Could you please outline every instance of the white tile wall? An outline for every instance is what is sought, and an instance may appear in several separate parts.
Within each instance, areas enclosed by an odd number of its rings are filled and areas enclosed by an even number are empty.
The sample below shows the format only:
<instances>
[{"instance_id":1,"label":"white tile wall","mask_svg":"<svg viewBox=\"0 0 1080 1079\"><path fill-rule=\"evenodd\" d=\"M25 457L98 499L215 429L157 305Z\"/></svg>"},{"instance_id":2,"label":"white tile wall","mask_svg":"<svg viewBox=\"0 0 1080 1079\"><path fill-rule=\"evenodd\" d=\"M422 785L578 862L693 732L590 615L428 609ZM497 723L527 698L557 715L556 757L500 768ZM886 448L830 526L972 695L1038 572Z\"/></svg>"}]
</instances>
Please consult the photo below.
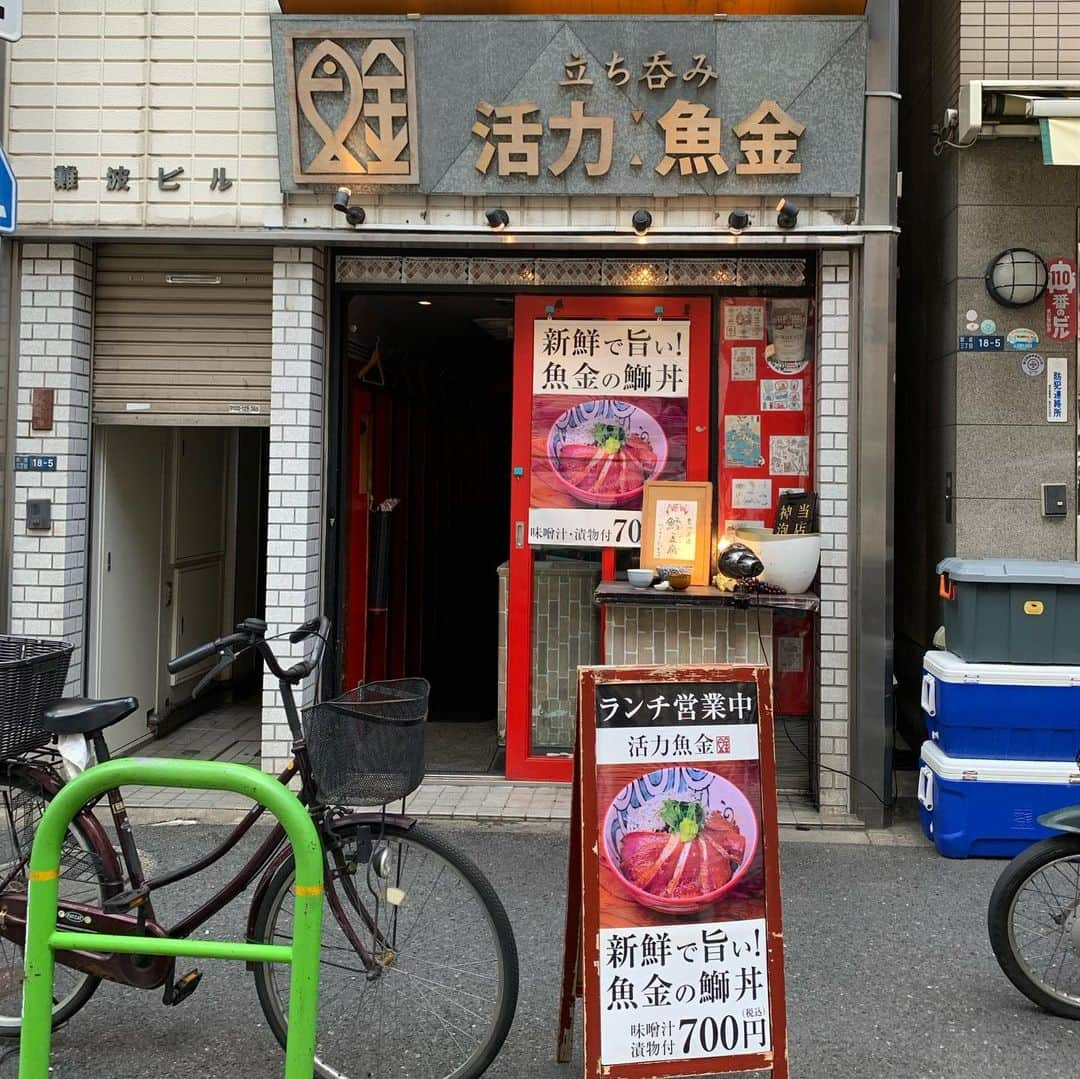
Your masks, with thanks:
<instances>
[{"instance_id":1,"label":"white tile wall","mask_svg":"<svg viewBox=\"0 0 1080 1079\"><path fill-rule=\"evenodd\" d=\"M270 444L266 592L268 636L284 632L320 614L320 577L321 573L325 253L314 247L276 247L274 251ZM263 689L262 767L275 772L289 759L290 734L274 679L266 674ZM282 666L302 656L306 645L291 646L287 640L273 643ZM295 696L301 708L315 700L316 679L313 675Z\"/></svg>"},{"instance_id":2,"label":"white tile wall","mask_svg":"<svg viewBox=\"0 0 1080 1079\"><path fill-rule=\"evenodd\" d=\"M11 631L17 635L62 638L75 644L66 687L69 694L82 690L82 656L85 627L85 557L87 522L87 469L92 309L92 250L83 244L22 244L17 373L17 420L14 433L14 453L57 455L56 472L16 472L12 566ZM34 387L55 388L54 428L49 432L31 433L31 392ZM52 528L47 532L26 530L26 500L46 497L52 500Z\"/></svg>"},{"instance_id":3,"label":"white tile wall","mask_svg":"<svg viewBox=\"0 0 1080 1079\"><path fill-rule=\"evenodd\" d=\"M820 641L820 704L821 731L820 776L822 814L847 812L849 792L847 779L827 769L850 771L849 706L850 639L849 516L849 434L852 256L846 251L825 251L822 256L820 295L821 315L815 469L820 503L820 530L822 537Z\"/></svg>"}]
</instances>

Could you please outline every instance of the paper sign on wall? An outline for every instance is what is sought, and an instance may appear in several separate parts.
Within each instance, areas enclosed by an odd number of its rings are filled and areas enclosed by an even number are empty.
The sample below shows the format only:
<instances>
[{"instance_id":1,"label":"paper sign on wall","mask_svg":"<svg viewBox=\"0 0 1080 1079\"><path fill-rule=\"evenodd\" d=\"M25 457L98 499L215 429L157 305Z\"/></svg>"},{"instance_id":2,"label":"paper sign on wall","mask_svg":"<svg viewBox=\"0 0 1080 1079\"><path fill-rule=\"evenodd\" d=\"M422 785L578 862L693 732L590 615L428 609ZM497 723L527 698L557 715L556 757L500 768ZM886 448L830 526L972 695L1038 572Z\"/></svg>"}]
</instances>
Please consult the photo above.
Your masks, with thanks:
<instances>
[{"instance_id":1,"label":"paper sign on wall","mask_svg":"<svg viewBox=\"0 0 1080 1079\"><path fill-rule=\"evenodd\" d=\"M1047 361L1047 422L1068 422L1068 409L1067 405L1068 393L1068 362L1066 358L1060 357L1049 357Z\"/></svg>"}]
</instances>

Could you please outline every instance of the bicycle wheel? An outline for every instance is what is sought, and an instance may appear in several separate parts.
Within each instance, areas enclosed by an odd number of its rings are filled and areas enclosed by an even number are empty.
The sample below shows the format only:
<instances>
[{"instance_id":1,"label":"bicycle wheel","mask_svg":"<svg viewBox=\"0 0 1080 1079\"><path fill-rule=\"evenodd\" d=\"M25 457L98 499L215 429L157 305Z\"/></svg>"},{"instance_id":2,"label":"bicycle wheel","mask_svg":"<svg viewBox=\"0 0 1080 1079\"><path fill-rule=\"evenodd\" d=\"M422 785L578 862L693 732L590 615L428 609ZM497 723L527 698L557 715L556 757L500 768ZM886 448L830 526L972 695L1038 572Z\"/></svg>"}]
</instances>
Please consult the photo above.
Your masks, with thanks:
<instances>
[{"instance_id":1,"label":"bicycle wheel","mask_svg":"<svg viewBox=\"0 0 1080 1079\"><path fill-rule=\"evenodd\" d=\"M315 1073L322 1079L474 1079L487 1069L503 1044L514 1016L518 986L517 952L509 920L491 885L469 860L440 838L418 827L408 830L388 824L382 832L362 826L337 828L348 879L335 878L334 888L362 945L379 959L366 965L346 936L328 901L324 910ZM291 857L275 874L255 921L255 940L279 945L292 940L294 867ZM255 974L258 997L278 1042L285 1045L289 991L289 966L258 963ZM360 907L349 902L347 884L354 884ZM386 859L382 877L374 869L380 858Z\"/></svg>"},{"instance_id":2,"label":"bicycle wheel","mask_svg":"<svg viewBox=\"0 0 1080 1079\"><path fill-rule=\"evenodd\" d=\"M16 771L0 776L0 882L8 880L14 869L15 874L3 891L26 895L27 887L27 861L35 832L49 799L48 793L30 778ZM95 852L92 842L77 818L68 827L61 851L60 900L100 906L109 886L101 860ZM0 935L0 1038L18 1036L21 1026L23 970L23 947ZM72 1017L91 998L101 979L56 962L54 973L53 1027L58 1026Z\"/></svg>"},{"instance_id":3,"label":"bicycle wheel","mask_svg":"<svg viewBox=\"0 0 1080 1079\"><path fill-rule=\"evenodd\" d=\"M1010 862L993 889L988 912L988 926L991 944L999 964L1014 986L1040 1007L1062 1017L1080 1020L1080 835L1062 835L1036 843Z\"/></svg>"}]
</instances>

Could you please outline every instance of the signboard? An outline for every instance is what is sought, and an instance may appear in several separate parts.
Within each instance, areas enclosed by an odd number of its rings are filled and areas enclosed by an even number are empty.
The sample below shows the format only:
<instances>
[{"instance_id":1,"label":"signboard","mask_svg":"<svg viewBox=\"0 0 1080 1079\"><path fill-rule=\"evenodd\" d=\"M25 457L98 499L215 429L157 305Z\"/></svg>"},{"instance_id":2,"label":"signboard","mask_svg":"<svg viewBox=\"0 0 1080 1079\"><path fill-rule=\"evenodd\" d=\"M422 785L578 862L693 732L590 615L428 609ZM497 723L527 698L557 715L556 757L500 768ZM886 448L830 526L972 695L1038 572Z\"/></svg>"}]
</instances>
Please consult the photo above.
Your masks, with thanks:
<instances>
[{"instance_id":1,"label":"signboard","mask_svg":"<svg viewBox=\"0 0 1080 1079\"><path fill-rule=\"evenodd\" d=\"M566 1052L575 988L584 996L585 1075L627 1079L768 1070L782 1079L788 1076L772 712L768 668L715 666L580 669L580 717L559 1054Z\"/></svg>"},{"instance_id":2,"label":"signboard","mask_svg":"<svg viewBox=\"0 0 1080 1079\"><path fill-rule=\"evenodd\" d=\"M10 234L15 231L17 223L17 182L14 172L2 147L0 147L0 234Z\"/></svg>"},{"instance_id":3,"label":"signboard","mask_svg":"<svg viewBox=\"0 0 1080 1079\"><path fill-rule=\"evenodd\" d=\"M1047 359L1047 422L1068 422L1068 362L1066 358L1060 357L1052 357Z\"/></svg>"},{"instance_id":4,"label":"signboard","mask_svg":"<svg viewBox=\"0 0 1080 1079\"><path fill-rule=\"evenodd\" d=\"M1077 262L1072 259L1058 257L1047 262L1047 285L1044 294L1045 316L1045 336L1047 340L1056 343L1068 343L1075 339L1077 331Z\"/></svg>"},{"instance_id":5,"label":"signboard","mask_svg":"<svg viewBox=\"0 0 1080 1079\"><path fill-rule=\"evenodd\" d=\"M339 16L306 18L271 16L280 184L285 191L346 184L356 192L392 187L424 194L569 196L573 194L679 196L857 195L861 185L866 41L866 23L861 19L714 20L710 17L664 18L541 16L515 20L465 16L413 19ZM785 56L784 64L769 66L761 57Z\"/></svg>"},{"instance_id":6,"label":"signboard","mask_svg":"<svg viewBox=\"0 0 1080 1079\"><path fill-rule=\"evenodd\" d=\"M533 545L635 547L641 544L641 507L646 480L686 478L691 323L687 320L563 320L551 318L533 322L533 338L529 539Z\"/></svg>"},{"instance_id":7,"label":"signboard","mask_svg":"<svg viewBox=\"0 0 1080 1079\"><path fill-rule=\"evenodd\" d=\"M57 457L53 455L15 455L14 471L56 472L57 468Z\"/></svg>"},{"instance_id":8,"label":"signboard","mask_svg":"<svg viewBox=\"0 0 1080 1079\"><path fill-rule=\"evenodd\" d=\"M978 352L1001 351L1005 350L1005 337L1001 335L960 335L958 346L958 351L974 351Z\"/></svg>"}]
</instances>

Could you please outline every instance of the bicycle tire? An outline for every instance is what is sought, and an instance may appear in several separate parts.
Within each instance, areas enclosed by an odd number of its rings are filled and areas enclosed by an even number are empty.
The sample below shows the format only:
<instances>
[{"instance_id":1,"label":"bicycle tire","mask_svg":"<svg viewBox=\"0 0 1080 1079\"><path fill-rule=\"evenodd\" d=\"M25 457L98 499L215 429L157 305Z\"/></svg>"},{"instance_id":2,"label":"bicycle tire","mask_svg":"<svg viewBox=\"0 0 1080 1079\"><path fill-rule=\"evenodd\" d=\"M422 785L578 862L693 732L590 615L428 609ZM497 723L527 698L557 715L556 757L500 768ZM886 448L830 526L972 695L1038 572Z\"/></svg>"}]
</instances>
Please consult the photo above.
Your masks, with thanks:
<instances>
[{"instance_id":1,"label":"bicycle tire","mask_svg":"<svg viewBox=\"0 0 1080 1079\"><path fill-rule=\"evenodd\" d=\"M1011 861L997 881L989 903L987 921L991 946L1002 970L1016 988L1033 1002L1048 1012L1065 1018L1080 1020L1080 835L1068 834L1050 838L1034 844ZM1070 903L1058 913L1060 921L1047 909L1043 930L1051 929L1037 939L1053 942L1054 946L1047 969L1053 962L1061 943L1065 944L1062 963L1072 954L1077 979L1075 993L1065 992L1048 983L1032 969L1031 961L1034 957L1018 944L1018 917L1035 923L1034 916L1018 909L1025 887L1049 868L1057 867L1065 880L1067 874L1059 865L1067 861L1076 876L1076 889ZM1060 940L1053 941L1055 924ZM1052 885L1049 894L1054 895Z\"/></svg>"},{"instance_id":2,"label":"bicycle tire","mask_svg":"<svg viewBox=\"0 0 1080 1079\"><path fill-rule=\"evenodd\" d=\"M105 875L103 861L95 851L93 840L77 816L68 826L61 854L61 900L100 903L107 893L111 883ZM11 820L15 822L15 832L20 844L31 841L38 822L52 796L41 785L15 768L8 768L0 781L0 877L7 858L7 846L13 847ZM66 1022L90 1000L101 981L99 977L56 963L54 982L62 978L72 979L72 989L55 1004L51 1021L54 1029ZM0 1040L18 1037L21 1030L21 989L17 996L0 993ZM21 987L23 948L0 936L0 983L10 984L17 979ZM19 1016L3 1015L6 1002L13 999L18 1002ZM65 882L81 886L78 894L64 893ZM9 889L25 894L26 882L24 867L20 888ZM14 790L24 796L6 801L4 795ZM96 896L80 894L96 884ZM16 963L9 962L8 957L13 954L18 957ZM96 877L95 883L88 880L91 873ZM4 974L17 969L18 974Z\"/></svg>"},{"instance_id":3,"label":"bicycle tire","mask_svg":"<svg viewBox=\"0 0 1080 1079\"><path fill-rule=\"evenodd\" d=\"M430 1018L446 1023L434 1010L432 987L458 990L444 995L450 1007L466 1011L460 1000L477 996L462 987L451 987L426 979L413 1010L390 1001L398 984L404 988L426 975L413 975L402 965L402 954L416 954L407 948L414 933L402 941L390 965L373 979L365 977L359 1001L346 1005L346 1013L357 1021L355 1030L330 1030L338 1021L326 989L331 974L361 975L365 972L342 967L341 947L332 948L327 937L342 932L328 903L323 915L324 961L329 950L336 961L322 963L320 971L320 1003L315 1075L322 1079L386 1079L407 1074L412 1079L435 1079L434 1073L421 1070L435 1067L428 1033L436 1029ZM429 853L455 871L471 892L490 928L499 981L490 1025L480 1043L456 1067L436 1079L477 1079L490 1065L506 1040L516 1009L519 972L516 946L509 919L494 889L473 862L441 838L419 827L405 828L386 823L381 834L398 859L406 848ZM291 856L275 873L255 919L253 940L279 943L292 937L277 923L293 887L294 870ZM287 1037L287 1001L281 991L288 988L288 967L259 963L254 970L257 993L269 1026L283 1048ZM370 1013L380 988L367 998L370 985L381 986L388 977L395 988L384 994L391 1013L397 1013L399 1023L418 1022L417 1028L404 1032L396 1023L392 1033L395 1043L383 1050L384 1027ZM439 884L437 906L461 908L440 872L427 895L413 907L419 919L435 894L434 885ZM336 828L335 836L358 849L372 840L372 829L359 824ZM447 924L437 938L439 946L456 946L455 936L466 937L459 924ZM473 972L431 959L425 970L435 969L448 979ZM409 901L408 882L398 879L406 889L406 902L396 910L404 911ZM357 875L361 887L366 885L359 863ZM391 972L406 974L406 978L391 979ZM411 1058L407 1068L402 1053ZM394 944L398 944L396 918ZM372 1050L372 1034L378 1044ZM462 922L469 912L461 911Z\"/></svg>"}]
</instances>

